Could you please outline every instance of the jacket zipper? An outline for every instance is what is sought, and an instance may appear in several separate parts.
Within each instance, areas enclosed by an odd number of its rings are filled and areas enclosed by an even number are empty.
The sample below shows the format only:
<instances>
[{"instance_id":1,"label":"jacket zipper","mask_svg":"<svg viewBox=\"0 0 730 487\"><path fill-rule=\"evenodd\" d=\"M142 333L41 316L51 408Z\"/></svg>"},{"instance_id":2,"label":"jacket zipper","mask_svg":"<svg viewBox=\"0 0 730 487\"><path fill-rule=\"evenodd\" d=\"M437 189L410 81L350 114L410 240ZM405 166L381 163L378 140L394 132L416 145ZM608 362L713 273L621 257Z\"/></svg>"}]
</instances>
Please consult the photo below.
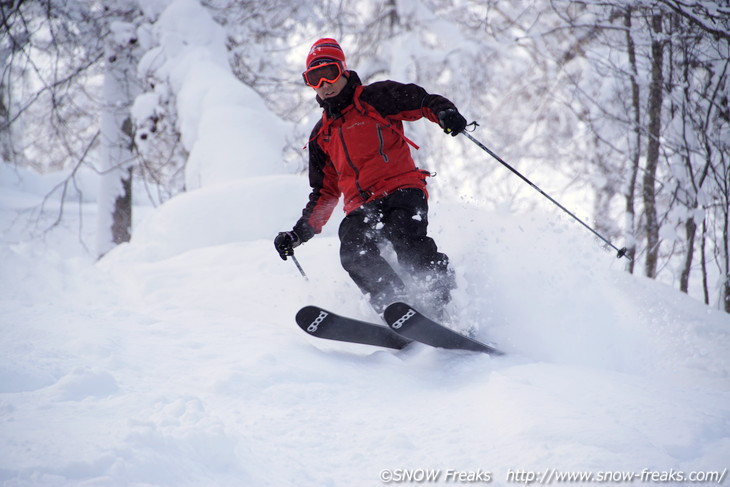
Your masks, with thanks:
<instances>
[{"instance_id":1,"label":"jacket zipper","mask_svg":"<svg viewBox=\"0 0 730 487\"><path fill-rule=\"evenodd\" d=\"M356 166L352 161L344 138L342 126L339 126L338 131L339 137L344 151L346 160L348 164L352 169L355 174L355 182L358 192L363 199L363 200L367 200L371 194L363 189L360 184L359 178L360 174L359 170Z\"/></svg>"},{"instance_id":2,"label":"jacket zipper","mask_svg":"<svg viewBox=\"0 0 730 487\"><path fill-rule=\"evenodd\" d=\"M384 151L384 140L381 126L378 124L376 124L376 129L379 142L379 153L383 159L385 163L389 163L389 159L387 155Z\"/></svg>"}]
</instances>

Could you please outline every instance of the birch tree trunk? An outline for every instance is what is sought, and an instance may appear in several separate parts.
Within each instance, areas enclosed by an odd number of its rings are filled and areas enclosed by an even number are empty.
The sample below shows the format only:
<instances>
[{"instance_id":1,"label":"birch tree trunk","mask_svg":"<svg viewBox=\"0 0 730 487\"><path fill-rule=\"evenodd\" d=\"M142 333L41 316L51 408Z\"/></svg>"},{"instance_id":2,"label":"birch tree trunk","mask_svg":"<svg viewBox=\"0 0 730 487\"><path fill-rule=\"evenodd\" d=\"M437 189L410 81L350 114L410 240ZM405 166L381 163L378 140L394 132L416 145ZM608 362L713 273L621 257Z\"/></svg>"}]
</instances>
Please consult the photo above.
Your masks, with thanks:
<instances>
[{"instance_id":1,"label":"birch tree trunk","mask_svg":"<svg viewBox=\"0 0 730 487\"><path fill-rule=\"evenodd\" d=\"M103 89L103 104L101 116L101 175L97 232L97 253L100 258L118 244L129 241L131 237L132 217L132 175L135 158L133 151L134 141L130 109L138 90L136 79L137 47L136 29L133 23L135 2L119 0L106 7L108 28L105 40L105 65Z\"/></svg>"}]
</instances>

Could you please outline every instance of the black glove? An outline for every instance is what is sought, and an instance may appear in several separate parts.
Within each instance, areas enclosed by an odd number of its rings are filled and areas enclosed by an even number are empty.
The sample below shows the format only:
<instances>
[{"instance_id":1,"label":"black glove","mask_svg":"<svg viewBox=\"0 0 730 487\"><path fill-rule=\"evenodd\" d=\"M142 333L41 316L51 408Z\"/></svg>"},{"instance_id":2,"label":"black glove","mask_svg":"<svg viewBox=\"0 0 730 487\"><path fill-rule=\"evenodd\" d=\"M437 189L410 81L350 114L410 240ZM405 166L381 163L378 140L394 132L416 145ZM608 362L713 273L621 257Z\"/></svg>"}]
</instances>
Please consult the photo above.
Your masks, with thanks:
<instances>
[{"instance_id":1,"label":"black glove","mask_svg":"<svg viewBox=\"0 0 730 487\"><path fill-rule=\"evenodd\" d=\"M462 132L465 128L467 124L466 119L460 114L456 108L448 108L450 109L443 110L438 113L439 125L443 128L445 133L455 136Z\"/></svg>"},{"instance_id":2,"label":"black glove","mask_svg":"<svg viewBox=\"0 0 730 487\"><path fill-rule=\"evenodd\" d=\"M287 256L291 256L294 254L293 249L303 243L296 233L292 231L278 233L274 241L275 248L283 260L287 260Z\"/></svg>"}]
</instances>

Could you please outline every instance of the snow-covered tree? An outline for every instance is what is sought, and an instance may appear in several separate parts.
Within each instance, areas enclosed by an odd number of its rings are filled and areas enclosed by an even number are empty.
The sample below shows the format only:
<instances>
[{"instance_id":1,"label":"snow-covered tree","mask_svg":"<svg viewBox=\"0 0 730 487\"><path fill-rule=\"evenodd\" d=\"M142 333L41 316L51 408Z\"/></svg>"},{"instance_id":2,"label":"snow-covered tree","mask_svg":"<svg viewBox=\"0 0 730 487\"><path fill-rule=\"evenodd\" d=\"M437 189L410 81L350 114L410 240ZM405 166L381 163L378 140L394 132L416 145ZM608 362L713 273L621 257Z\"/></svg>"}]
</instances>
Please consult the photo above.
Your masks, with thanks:
<instances>
[{"instance_id":1,"label":"snow-covered tree","mask_svg":"<svg viewBox=\"0 0 730 487\"><path fill-rule=\"evenodd\" d=\"M28 0L19 2L5 2L1 4L3 33L0 37L0 50L3 63L1 94L3 110L0 135L7 142L9 136L13 149L4 151L12 158L8 162L31 165L40 170L55 170L76 166L88 151L88 145L97 129L94 119L99 114L93 109L94 101L92 91L88 90L98 72L97 65L100 58L100 31L95 12L87 2L36 1Z\"/></svg>"},{"instance_id":2,"label":"snow-covered tree","mask_svg":"<svg viewBox=\"0 0 730 487\"><path fill-rule=\"evenodd\" d=\"M136 75L136 67L140 57L137 27L140 12L136 0L106 1L103 8L105 22L104 41L104 75L100 127L100 146L99 170L101 175L98 216L97 253L103 255L116 245L130 240L132 228L132 174L136 159L134 152L134 128L130 109L139 90L139 82Z\"/></svg>"},{"instance_id":3,"label":"snow-covered tree","mask_svg":"<svg viewBox=\"0 0 730 487\"><path fill-rule=\"evenodd\" d=\"M552 97L570 109L582 130L573 136L559 139L582 163L575 167L594 192L596 225L613 237L623 237L633 256L643 264L644 273L651 277L661 276L688 293L692 271L703 282L704 301L724 302L710 298L707 284L708 274L724 276L724 251L700 252L700 263L695 265L695 247L724 249L718 239L696 229L708 225L721 235L723 217L710 216L711 200L708 195L722 190L706 176L713 171L723 174L726 142L715 134L727 133L727 89L728 29L727 8L718 3L708 2L691 8L683 3L668 0L663 2L550 2L561 23L551 26L544 18L538 29L543 48L535 49L558 66L557 74L565 80L552 93ZM623 195L624 205L611 204L618 195ZM627 215L622 229L622 213Z\"/></svg>"}]
</instances>

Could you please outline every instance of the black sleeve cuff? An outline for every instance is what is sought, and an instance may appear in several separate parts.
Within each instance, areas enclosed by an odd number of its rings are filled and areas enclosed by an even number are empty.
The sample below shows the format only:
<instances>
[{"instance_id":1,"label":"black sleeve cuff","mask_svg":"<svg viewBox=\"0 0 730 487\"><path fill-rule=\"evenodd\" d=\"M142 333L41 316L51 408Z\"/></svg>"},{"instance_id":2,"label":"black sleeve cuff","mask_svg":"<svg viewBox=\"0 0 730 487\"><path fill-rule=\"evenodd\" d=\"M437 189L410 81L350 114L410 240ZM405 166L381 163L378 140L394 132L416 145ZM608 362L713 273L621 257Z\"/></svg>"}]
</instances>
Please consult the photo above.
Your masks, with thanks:
<instances>
[{"instance_id":1,"label":"black sleeve cuff","mask_svg":"<svg viewBox=\"0 0 730 487\"><path fill-rule=\"evenodd\" d=\"M300 220L294 225L293 230L303 243L311 239L315 234L314 229L306 221Z\"/></svg>"}]
</instances>

